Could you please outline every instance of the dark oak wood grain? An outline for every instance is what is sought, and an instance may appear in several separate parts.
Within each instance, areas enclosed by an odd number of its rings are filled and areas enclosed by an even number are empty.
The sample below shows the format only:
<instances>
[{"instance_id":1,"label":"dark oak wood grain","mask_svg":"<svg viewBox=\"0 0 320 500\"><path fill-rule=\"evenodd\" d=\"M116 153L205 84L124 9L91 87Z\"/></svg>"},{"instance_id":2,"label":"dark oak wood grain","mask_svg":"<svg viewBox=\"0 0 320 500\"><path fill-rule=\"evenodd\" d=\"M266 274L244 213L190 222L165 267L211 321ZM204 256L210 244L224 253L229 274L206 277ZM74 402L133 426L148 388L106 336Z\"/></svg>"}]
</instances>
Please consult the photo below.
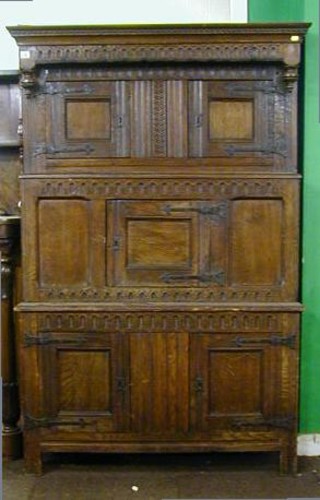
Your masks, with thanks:
<instances>
[{"instance_id":1,"label":"dark oak wood grain","mask_svg":"<svg viewBox=\"0 0 320 500\"><path fill-rule=\"evenodd\" d=\"M296 445L299 339L299 239L300 177L297 161L297 85L301 46L308 24L256 25L233 25L109 27L10 27L24 56L21 60L24 113L24 169L21 181L23 237L23 299L19 306L21 373L26 465L30 471L41 472L42 454L51 451L133 452L162 451L278 451L282 472L296 471Z\"/></svg>"}]
</instances>

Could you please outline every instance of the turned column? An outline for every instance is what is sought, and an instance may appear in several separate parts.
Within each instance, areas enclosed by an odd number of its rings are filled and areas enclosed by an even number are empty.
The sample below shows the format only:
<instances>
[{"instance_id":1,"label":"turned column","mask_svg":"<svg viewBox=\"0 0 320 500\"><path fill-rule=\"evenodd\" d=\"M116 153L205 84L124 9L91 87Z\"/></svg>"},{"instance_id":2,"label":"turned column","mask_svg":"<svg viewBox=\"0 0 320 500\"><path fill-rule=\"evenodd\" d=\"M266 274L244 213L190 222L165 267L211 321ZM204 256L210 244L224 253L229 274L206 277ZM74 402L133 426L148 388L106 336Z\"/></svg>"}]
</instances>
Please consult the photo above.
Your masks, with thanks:
<instances>
[{"instance_id":1,"label":"turned column","mask_svg":"<svg viewBox=\"0 0 320 500\"><path fill-rule=\"evenodd\" d=\"M4 459L15 459L21 457L22 453L22 433L18 423L20 414L19 403L19 394L17 378L17 367L15 335L13 313L13 293L15 258L19 240L20 220L19 216L0 216L0 243L1 265L1 367L3 399L2 426L2 454Z\"/></svg>"}]
</instances>

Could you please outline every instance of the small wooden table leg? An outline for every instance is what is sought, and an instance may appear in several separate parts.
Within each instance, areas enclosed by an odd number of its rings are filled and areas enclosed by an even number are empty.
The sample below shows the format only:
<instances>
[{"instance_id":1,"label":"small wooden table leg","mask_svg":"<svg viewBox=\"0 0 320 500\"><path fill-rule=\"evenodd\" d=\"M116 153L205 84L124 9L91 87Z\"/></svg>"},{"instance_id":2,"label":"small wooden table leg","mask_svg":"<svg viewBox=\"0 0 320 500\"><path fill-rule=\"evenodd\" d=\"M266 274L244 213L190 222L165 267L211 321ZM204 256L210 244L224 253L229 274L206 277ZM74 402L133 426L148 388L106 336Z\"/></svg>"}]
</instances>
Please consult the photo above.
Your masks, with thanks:
<instances>
[{"instance_id":1,"label":"small wooden table leg","mask_svg":"<svg viewBox=\"0 0 320 500\"><path fill-rule=\"evenodd\" d=\"M10 460L22 457L22 433L18 423L20 414L19 395L17 377L15 333L13 319L13 286L14 258L15 248L19 238L19 217L13 216L0 216L0 242L1 264L1 353L3 406L2 419L2 454L4 459Z\"/></svg>"}]
</instances>

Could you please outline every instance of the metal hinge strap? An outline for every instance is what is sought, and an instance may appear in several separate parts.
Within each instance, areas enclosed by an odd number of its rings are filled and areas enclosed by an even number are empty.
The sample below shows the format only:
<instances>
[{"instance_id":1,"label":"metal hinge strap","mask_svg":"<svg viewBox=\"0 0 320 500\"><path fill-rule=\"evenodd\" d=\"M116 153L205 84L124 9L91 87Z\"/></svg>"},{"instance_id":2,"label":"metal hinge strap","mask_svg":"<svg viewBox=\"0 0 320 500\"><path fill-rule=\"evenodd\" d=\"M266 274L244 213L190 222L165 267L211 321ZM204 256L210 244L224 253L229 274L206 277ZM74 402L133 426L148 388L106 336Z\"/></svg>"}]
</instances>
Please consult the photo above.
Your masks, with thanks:
<instances>
[{"instance_id":1,"label":"metal hinge strap","mask_svg":"<svg viewBox=\"0 0 320 500\"><path fill-rule=\"evenodd\" d=\"M271 335L267 337L259 338L248 338L237 336L234 342L237 347L241 347L245 345L256 344L268 344L274 346L287 346L291 348L295 348L296 342L296 334L291 334L287 336L275 335Z\"/></svg>"},{"instance_id":2,"label":"metal hinge strap","mask_svg":"<svg viewBox=\"0 0 320 500\"><path fill-rule=\"evenodd\" d=\"M49 145L41 144L35 147L33 152L34 156L45 154L49 155L54 154L64 153L68 154L77 153L84 153L89 154L94 152L94 148L91 144L87 143L80 146L71 146L57 147L53 145Z\"/></svg>"},{"instance_id":3,"label":"metal hinge strap","mask_svg":"<svg viewBox=\"0 0 320 500\"><path fill-rule=\"evenodd\" d=\"M209 205L200 204L196 206L186 207L180 207L174 206L167 204L163 207L163 211L169 216L172 212L180 213L181 212L194 212L198 213L207 217L211 220L218 223L221 219L225 219L227 215L227 209L228 205L226 201L212 205L208 206Z\"/></svg>"},{"instance_id":4,"label":"metal hinge strap","mask_svg":"<svg viewBox=\"0 0 320 500\"><path fill-rule=\"evenodd\" d=\"M26 333L24 337L24 347L38 346L42 346L54 344L70 344L75 345L82 344L86 339L82 336L74 338L65 338L67 337L59 338L54 338L51 333L43 333L39 336L34 335Z\"/></svg>"},{"instance_id":5,"label":"metal hinge strap","mask_svg":"<svg viewBox=\"0 0 320 500\"><path fill-rule=\"evenodd\" d=\"M166 283L178 281L185 281L196 280L202 283L210 283L214 282L220 285L223 285L225 281L225 272L219 269L210 273L205 273L197 275L178 274L174 274L166 273L161 276L161 279Z\"/></svg>"},{"instance_id":6,"label":"metal hinge strap","mask_svg":"<svg viewBox=\"0 0 320 500\"><path fill-rule=\"evenodd\" d=\"M236 429L240 429L246 427L272 427L288 429L292 429L296 423L296 419L294 415L289 415L287 416L277 416L269 418L249 421L249 419L233 419L232 423L232 427Z\"/></svg>"},{"instance_id":7,"label":"metal hinge strap","mask_svg":"<svg viewBox=\"0 0 320 500\"><path fill-rule=\"evenodd\" d=\"M86 422L83 418L79 418L74 420L62 420L55 418L42 417L40 418L33 417L29 415L24 415L24 429L31 430L37 428L48 428L56 426L78 426L80 427L91 426L96 422Z\"/></svg>"}]
</instances>

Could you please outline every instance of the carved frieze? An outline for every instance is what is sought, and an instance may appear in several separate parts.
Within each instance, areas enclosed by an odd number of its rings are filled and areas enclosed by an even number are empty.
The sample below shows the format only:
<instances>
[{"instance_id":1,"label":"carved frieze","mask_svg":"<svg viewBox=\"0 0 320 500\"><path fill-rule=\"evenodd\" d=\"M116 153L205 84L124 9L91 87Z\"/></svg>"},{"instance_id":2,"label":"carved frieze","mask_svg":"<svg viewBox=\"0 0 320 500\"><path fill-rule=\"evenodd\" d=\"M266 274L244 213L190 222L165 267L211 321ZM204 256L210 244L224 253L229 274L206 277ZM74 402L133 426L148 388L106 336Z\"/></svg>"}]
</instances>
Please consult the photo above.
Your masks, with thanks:
<instances>
[{"instance_id":1,"label":"carved frieze","mask_svg":"<svg viewBox=\"0 0 320 500\"><path fill-rule=\"evenodd\" d=\"M279 196L282 192L282 183L277 179L260 180L240 179L214 179L210 178L186 179L129 179L79 178L62 179L38 180L37 189L41 196L60 196L64 197L85 196L98 196L107 199L117 198L134 199L138 198L167 199L201 199L213 197L254 196L258 197L265 196Z\"/></svg>"},{"instance_id":2,"label":"carved frieze","mask_svg":"<svg viewBox=\"0 0 320 500\"><path fill-rule=\"evenodd\" d=\"M139 332L143 331L154 332L225 332L274 332L281 329L283 315L279 314L250 312L219 312L215 313L207 312L140 312L80 313L38 313L38 331L43 333L48 332L103 332L107 333L120 332Z\"/></svg>"},{"instance_id":3,"label":"carved frieze","mask_svg":"<svg viewBox=\"0 0 320 500\"><path fill-rule=\"evenodd\" d=\"M192 43L145 45L129 44L84 45L24 46L24 52L26 56L22 61L28 68L38 64L59 63L62 59L64 63L109 62L135 62L148 60L153 61L242 61L282 61L286 54L285 45L280 43L267 44L261 43L212 43L204 44Z\"/></svg>"},{"instance_id":4,"label":"carved frieze","mask_svg":"<svg viewBox=\"0 0 320 500\"><path fill-rule=\"evenodd\" d=\"M39 70L39 79L43 88L38 91L40 93L57 94L62 92L62 88L60 82L89 82L82 87L85 92L89 94L90 86L90 81L113 80L191 80L197 79L206 80L218 80L231 81L252 80L254 85L258 90L267 88L274 89L274 82L279 78L280 68L276 65L263 65L258 63L253 66L246 65L239 67L231 64L217 65L206 67L203 65L192 64L192 65L175 64L174 67L165 63L160 65L143 67L143 70L130 66L122 65L98 67L93 68L85 66L77 67L68 67L64 68L53 66L45 70ZM48 82L46 86L44 84Z\"/></svg>"},{"instance_id":5,"label":"carved frieze","mask_svg":"<svg viewBox=\"0 0 320 500\"><path fill-rule=\"evenodd\" d=\"M90 302L100 300L111 302L145 303L146 301L155 302L183 302L190 303L202 301L203 302L237 302L242 301L247 302L255 302L276 301L281 300L281 290L278 288L264 287L244 289L223 288L218 284L216 289L211 288L189 288L185 287L180 289L176 287L172 288L165 287L157 288L104 288L100 289L91 287L81 288L40 288L38 293L41 300L48 300L63 301L68 300L73 301L82 300Z\"/></svg>"}]
</instances>

